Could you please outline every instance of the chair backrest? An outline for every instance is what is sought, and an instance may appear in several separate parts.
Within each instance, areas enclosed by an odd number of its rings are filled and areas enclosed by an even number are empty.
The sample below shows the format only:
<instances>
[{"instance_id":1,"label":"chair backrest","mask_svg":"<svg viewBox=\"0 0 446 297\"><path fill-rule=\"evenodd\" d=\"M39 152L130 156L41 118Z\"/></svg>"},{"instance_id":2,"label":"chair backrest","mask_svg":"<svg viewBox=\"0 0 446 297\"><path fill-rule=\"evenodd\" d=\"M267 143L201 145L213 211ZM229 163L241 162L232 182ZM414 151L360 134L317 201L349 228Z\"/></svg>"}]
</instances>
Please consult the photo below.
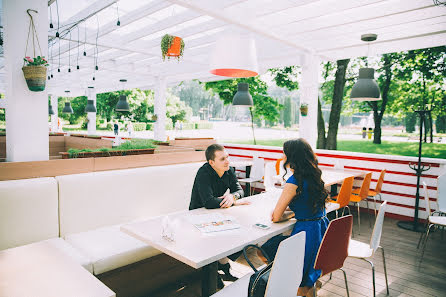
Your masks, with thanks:
<instances>
[{"instance_id":1,"label":"chair backrest","mask_svg":"<svg viewBox=\"0 0 446 297\"><path fill-rule=\"evenodd\" d=\"M384 180L384 176L385 176L386 171L385 169L381 171L379 178L376 185L375 191L377 194L381 192L382 186Z\"/></svg>"},{"instance_id":2,"label":"chair backrest","mask_svg":"<svg viewBox=\"0 0 446 297\"><path fill-rule=\"evenodd\" d=\"M290 296L296 296L297 291L302 279L305 250L305 232L301 232L282 241L279 246L270 274L266 290L265 297Z\"/></svg>"},{"instance_id":3,"label":"chair backrest","mask_svg":"<svg viewBox=\"0 0 446 297\"><path fill-rule=\"evenodd\" d=\"M437 195L438 210L443 211L441 212L446 212L446 174L442 174L444 175L439 176L437 180L437 185L438 197Z\"/></svg>"},{"instance_id":4,"label":"chair backrest","mask_svg":"<svg viewBox=\"0 0 446 297\"><path fill-rule=\"evenodd\" d=\"M265 169L263 185L264 185L265 191L268 191L275 188L274 183L275 185L275 182L273 178L276 174L276 171L274 167L274 163L273 162L269 162L265 164Z\"/></svg>"},{"instance_id":5,"label":"chair backrest","mask_svg":"<svg viewBox=\"0 0 446 297\"><path fill-rule=\"evenodd\" d=\"M275 164L276 174L277 175L279 175L282 171L283 169L282 164L283 166L283 161L282 163L283 159L281 158L279 159L277 159Z\"/></svg>"},{"instance_id":6,"label":"chair backrest","mask_svg":"<svg viewBox=\"0 0 446 297\"><path fill-rule=\"evenodd\" d=\"M432 210L431 207L430 200L428 192L428 189L426 184L423 180L424 195L426 208L427 218L426 216L427 220L431 214Z\"/></svg>"},{"instance_id":7,"label":"chair backrest","mask_svg":"<svg viewBox=\"0 0 446 297\"><path fill-rule=\"evenodd\" d=\"M254 157L253 159L253 163L250 174L250 178L261 180L264 175L264 165L265 163L263 158Z\"/></svg>"},{"instance_id":8,"label":"chair backrest","mask_svg":"<svg viewBox=\"0 0 446 297\"><path fill-rule=\"evenodd\" d=\"M323 238L315 261L314 268L322 270L322 275L324 275L334 271L342 267L344 262L348 255L348 248L352 231L353 218L352 215L348 215L335 219L331 221Z\"/></svg>"},{"instance_id":9,"label":"chair backrest","mask_svg":"<svg viewBox=\"0 0 446 297\"><path fill-rule=\"evenodd\" d=\"M368 197L368 191L369 193L371 179L372 173L370 172L365 175L365 176L362 184L360 190L359 195L362 201Z\"/></svg>"},{"instance_id":10,"label":"chair backrest","mask_svg":"<svg viewBox=\"0 0 446 297\"><path fill-rule=\"evenodd\" d=\"M347 206L350 201L350 198L352 190L354 178L353 176L351 177L349 177L345 178L341 187L340 191L338 195L337 202L340 206L340 208Z\"/></svg>"},{"instance_id":11,"label":"chair backrest","mask_svg":"<svg viewBox=\"0 0 446 297\"><path fill-rule=\"evenodd\" d=\"M384 216L386 211L387 205L387 201L384 201L381 205L377 216L372 234L370 244L371 249L375 252L379 246L381 237L383 224L384 220Z\"/></svg>"}]
</instances>

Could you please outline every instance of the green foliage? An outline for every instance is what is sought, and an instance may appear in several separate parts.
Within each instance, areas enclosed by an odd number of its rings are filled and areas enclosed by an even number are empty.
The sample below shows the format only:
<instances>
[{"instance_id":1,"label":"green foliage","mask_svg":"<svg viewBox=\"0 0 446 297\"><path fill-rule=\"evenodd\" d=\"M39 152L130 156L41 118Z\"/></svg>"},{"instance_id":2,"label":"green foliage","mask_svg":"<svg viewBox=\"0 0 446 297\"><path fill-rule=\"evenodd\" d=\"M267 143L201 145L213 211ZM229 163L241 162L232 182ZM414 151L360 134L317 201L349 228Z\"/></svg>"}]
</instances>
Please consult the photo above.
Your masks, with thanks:
<instances>
[{"instance_id":1,"label":"green foliage","mask_svg":"<svg viewBox=\"0 0 446 297\"><path fill-rule=\"evenodd\" d=\"M173 58L167 55L168 50L171 46L173 43L176 36L168 35L170 34L165 34L162 38L161 43L161 47L163 62L167 56L168 59ZM179 59L177 60L179 61L182 56L183 56L185 44L183 40L184 39L181 39L181 43L179 57L173 57Z\"/></svg>"},{"instance_id":2,"label":"green foliage","mask_svg":"<svg viewBox=\"0 0 446 297\"><path fill-rule=\"evenodd\" d=\"M407 115L406 113L405 122L406 132L411 133L415 131L416 121L417 123L417 117L415 113L408 113Z\"/></svg>"},{"instance_id":3,"label":"green foliage","mask_svg":"<svg viewBox=\"0 0 446 297\"><path fill-rule=\"evenodd\" d=\"M437 116L436 123L435 121L436 127L436 132L439 133L446 133L446 115L439 115L441 116Z\"/></svg>"},{"instance_id":4,"label":"green foliage","mask_svg":"<svg viewBox=\"0 0 446 297\"><path fill-rule=\"evenodd\" d=\"M276 100L269 96L267 92L268 88L267 84L257 76L255 77L234 79L210 82L205 82L205 89L210 90L214 93L219 95L220 99L222 99L225 105L231 104L234 96L237 91L237 86L239 82L249 83L249 91L253 99L254 103L252 110L255 119L261 120L263 119L272 122L277 122L279 118L279 111L282 107Z\"/></svg>"},{"instance_id":5,"label":"green foliage","mask_svg":"<svg viewBox=\"0 0 446 297\"><path fill-rule=\"evenodd\" d=\"M38 56L35 58L34 59L27 56L27 57L24 58L24 60L26 63L25 67L26 66L49 66L48 62L47 61L44 56Z\"/></svg>"},{"instance_id":6,"label":"green foliage","mask_svg":"<svg viewBox=\"0 0 446 297\"><path fill-rule=\"evenodd\" d=\"M129 141L127 141L123 143L119 146L113 149L116 150L124 150L139 149L156 148L156 146L153 139L132 139Z\"/></svg>"},{"instance_id":7,"label":"green foliage","mask_svg":"<svg viewBox=\"0 0 446 297\"><path fill-rule=\"evenodd\" d=\"M139 122L134 122L132 123L134 131L145 131L146 129L146 123L142 122L143 123Z\"/></svg>"},{"instance_id":8,"label":"green foliage","mask_svg":"<svg viewBox=\"0 0 446 297\"><path fill-rule=\"evenodd\" d=\"M283 119L284 123L284 127L287 128L291 127L292 121L292 110L291 99L290 97L286 97L285 99L284 108L284 114Z\"/></svg>"},{"instance_id":9,"label":"green foliage","mask_svg":"<svg viewBox=\"0 0 446 297\"><path fill-rule=\"evenodd\" d=\"M300 69L298 66L285 66L287 67L269 69L270 74L272 75L275 82L277 86L286 88L290 91L296 90L300 87L297 80L299 75L301 74Z\"/></svg>"},{"instance_id":10,"label":"green foliage","mask_svg":"<svg viewBox=\"0 0 446 297\"><path fill-rule=\"evenodd\" d=\"M154 123L147 123L146 126L146 130L151 131L153 131L154 127Z\"/></svg>"},{"instance_id":11,"label":"green foliage","mask_svg":"<svg viewBox=\"0 0 446 297\"><path fill-rule=\"evenodd\" d=\"M167 117L171 119L173 125L178 121L184 121L190 119L190 118L192 114L192 109L188 106L186 106L185 102L181 101L178 97L168 93L167 100L166 113Z\"/></svg>"},{"instance_id":12,"label":"green foliage","mask_svg":"<svg viewBox=\"0 0 446 297\"><path fill-rule=\"evenodd\" d=\"M195 123L195 129L211 129L213 128L213 124L209 122L198 122L200 123Z\"/></svg>"}]
</instances>

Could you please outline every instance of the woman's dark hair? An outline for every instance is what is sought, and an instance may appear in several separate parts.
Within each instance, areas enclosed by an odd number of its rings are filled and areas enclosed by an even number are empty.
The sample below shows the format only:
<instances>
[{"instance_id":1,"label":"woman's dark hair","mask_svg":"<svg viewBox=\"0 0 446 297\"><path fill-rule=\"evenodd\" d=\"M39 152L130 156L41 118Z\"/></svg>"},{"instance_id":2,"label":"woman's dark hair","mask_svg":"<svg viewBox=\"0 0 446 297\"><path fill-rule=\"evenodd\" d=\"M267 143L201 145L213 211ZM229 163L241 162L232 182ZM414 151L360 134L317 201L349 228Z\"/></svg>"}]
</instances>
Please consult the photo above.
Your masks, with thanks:
<instances>
[{"instance_id":1,"label":"woman's dark hair","mask_svg":"<svg viewBox=\"0 0 446 297\"><path fill-rule=\"evenodd\" d=\"M292 199L296 199L302 193L303 187L303 181L306 180L308 184L308 189L310 197L310 201L313 213L325 208L325 203L328 202L328 193L324 186L324 182L321 178L322 173L318 166L317 158L308 142L302 138L286 141L283 146L283 151L286 157L286 162L282 165L287 173L287 165L294 170L293 174L298 184L297 185L296 196Z\"/></svg>"}]
</instances>

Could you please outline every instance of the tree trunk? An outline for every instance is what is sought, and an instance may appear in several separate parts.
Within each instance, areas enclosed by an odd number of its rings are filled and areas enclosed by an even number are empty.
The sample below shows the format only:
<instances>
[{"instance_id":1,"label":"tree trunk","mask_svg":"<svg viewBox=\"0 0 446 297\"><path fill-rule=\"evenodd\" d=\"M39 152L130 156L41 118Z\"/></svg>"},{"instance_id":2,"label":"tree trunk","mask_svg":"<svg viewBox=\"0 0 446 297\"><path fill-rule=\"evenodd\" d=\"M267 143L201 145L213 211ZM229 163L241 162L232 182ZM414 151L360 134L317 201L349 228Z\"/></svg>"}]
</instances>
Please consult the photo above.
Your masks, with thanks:
<instances>
[{"instance_id":1,"label":"tree trunk","mask_svg":"<svg viewBox=\"0 0 446 297\"><path fill-rule=\"evenodd\" d=\"M326 147L325 125L325 124L322 111L320 99L318 97L318 110L317 125L318 131L317 148L320 149L325 149Z\"/></svg>"},{"instance_id":2,"label":"tree trunk","mask_svg":"<svg viewBox=\"0 0 446 297\"><path fill-rule=\"evenodd\" d=\"M254 145L256 145L256 140L254 130L254 121L253 116L252 107L249 107L251 118L252 130Z\"/></svg>"},{"instance_id":3,"label":"tree trunk","mask_svg":"<svg viewBox=\"0 0 446 297\"><path fill-rule=\"evenodd\" d=\"M387 54L383 54L384 66L384 74L385 78L381 87L381 95L382 99L380 107L380 111L378 111L379 107L377 102L375 101L369 103L373 110L374 114L374 120L375 126L373 144L381 144L381 137L382 133L381 124L384 113L386 109L386 106L388 102L388 95L390 87L392 77L392 73L391 68L392 64L391 55Z\"/></svg>"},{"instance_id":4,"label":"tree trunk","mask_svg":"<svg viewBox=\"0 0 446 297\"><path fill-rule=\"evenodd\" d=\"M432 114L430 111L428 114L429 118L429 122L430 136L430 143L433 143L433 125Z\"/></svg>"},{"instance_id":5,"label":"tree trunk","mask_svg":"<svg viewBox=\"0 0 446 297\"><path fill-rule=\"evenodd\" d=\"M337 135L340 116L342 105L342 101L344 94L344 88L346 80L345 78L346 72L347 67L350 59L343 60L337 60L337 68L335 76L334 90L333 95L332 104L329 121L329 127L327 137L326 149L333 150L337 150Z\"/></svg>"}]
</instances>

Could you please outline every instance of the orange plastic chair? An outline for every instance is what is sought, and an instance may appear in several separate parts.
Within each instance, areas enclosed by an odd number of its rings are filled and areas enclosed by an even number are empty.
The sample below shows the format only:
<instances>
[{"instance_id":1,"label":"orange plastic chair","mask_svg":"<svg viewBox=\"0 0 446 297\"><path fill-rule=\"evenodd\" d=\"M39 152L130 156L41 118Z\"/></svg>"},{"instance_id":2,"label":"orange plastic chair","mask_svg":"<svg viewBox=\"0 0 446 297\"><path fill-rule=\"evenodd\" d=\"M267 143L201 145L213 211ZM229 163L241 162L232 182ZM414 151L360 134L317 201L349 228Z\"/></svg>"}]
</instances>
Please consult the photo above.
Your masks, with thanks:
<instances>
[{"instance_id":1,"label":"orange plastic chair","mask_svg":"<svg viewBox=\"0 0 446 297\"><path fill-rule=\"evenodd\" d=\"M342 208L343 210L341 217L342 216L344 215L345 208L349 209L349 214L351 213L348 204L349 204L353 186L354 176L345 178L342 184L339 194L333 197L333 200L330 200L327 205L326 208L327 213L335 210L336 212L336 217L338 217L338 210Z\"/></svg>"},{"instance_id":2,"label":"orange plastic chair","mask_svg":"<svg viewBox=\"0 0 446 297\"><path fill-rule=\"evenodd\" d=\"M386 171L385 169L381 171L379 178L376 185L375 190L373 190L369 189L368 193L368 197L373 197L375 206L374 209L375 219L377 214L376 205L376 198L378 195L381 202L382 202L381 192L382 186L384 180L384 176L385 176ZM359 189L355 189L353 192L353 194L359 195Z\"/></svg>"},{"instance_id":3,"label":"orange plastic chair","mask_svg":"<svg viewBox=\"0 0 446 297\"><path fill-rule=\"evenodd\" d=\"M352 202L357 205L358 213L358 234L360 234L360 213L359 202L365 200L367 205L367 209L369 210L369 207L367 199L370 186L371 179L372 173L370 172L366 174L362 184L359 190L359 194L358 195L354 194L351 194L350 198L350 202ZM371 228L371 222L369 216L369 222Z\"/></svg>"},{"instance_id":4,"label":"orange plastic chair","mask_svg":"<svg viewBox=\"0 0 446 297\"><path fill-rule=\"evenodd\" d=\"M342 271L344 275L347 297L349 297L349 292L347 278L345 271L342 269L344 262L348 255L348 249L352 232L353 216L349 215L332 220L329 225L320 245L315 261L314 268L322 271L321 277L338 269ZM316 288L314 285L314 296L316 296Z\"/></svg>"}]
</instances>

